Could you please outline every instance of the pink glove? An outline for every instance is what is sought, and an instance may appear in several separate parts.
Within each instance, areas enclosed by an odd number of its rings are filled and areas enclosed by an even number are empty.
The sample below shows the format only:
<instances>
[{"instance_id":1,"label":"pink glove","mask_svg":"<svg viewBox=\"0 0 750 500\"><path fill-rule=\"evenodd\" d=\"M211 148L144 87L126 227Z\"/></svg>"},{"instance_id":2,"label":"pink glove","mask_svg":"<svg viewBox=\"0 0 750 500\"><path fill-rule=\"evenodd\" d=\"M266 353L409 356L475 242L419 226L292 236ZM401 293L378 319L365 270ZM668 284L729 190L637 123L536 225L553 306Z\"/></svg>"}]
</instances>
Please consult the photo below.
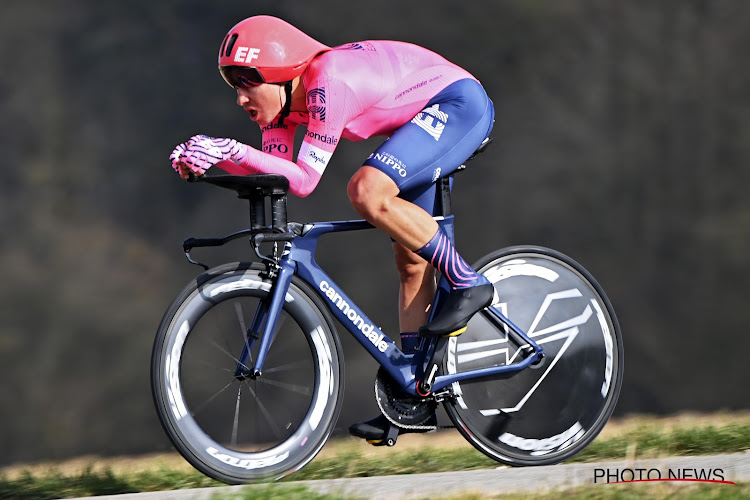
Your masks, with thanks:
<instances>
[{"instance_id":1,"label":"pink glove","mask_svg":"<svg viewBox=\"0 0 750 500\"><path fill-rule=\"evenodd\" d=\"M188 142L177 145L173 151L170 155L170 160L171 160L173 169L184 179L188 178L190 170L182 165L179 158L182 153L186 150Z\"/></svg>"},{"instance_id":2,"label":"pink glove","mask_svg":"<svg viewBox=\"0 0 750 500\"><path fill-rule=\"evenodd\" d=\"M203 175L207 169L222 161L231 160L243 160L248 147L230 138L214 138L203 135L195 135L187 142L177 146L170 155L173 167L183 178L188 178L190 173L197 175Z\"/></svg>"}]
</instances>

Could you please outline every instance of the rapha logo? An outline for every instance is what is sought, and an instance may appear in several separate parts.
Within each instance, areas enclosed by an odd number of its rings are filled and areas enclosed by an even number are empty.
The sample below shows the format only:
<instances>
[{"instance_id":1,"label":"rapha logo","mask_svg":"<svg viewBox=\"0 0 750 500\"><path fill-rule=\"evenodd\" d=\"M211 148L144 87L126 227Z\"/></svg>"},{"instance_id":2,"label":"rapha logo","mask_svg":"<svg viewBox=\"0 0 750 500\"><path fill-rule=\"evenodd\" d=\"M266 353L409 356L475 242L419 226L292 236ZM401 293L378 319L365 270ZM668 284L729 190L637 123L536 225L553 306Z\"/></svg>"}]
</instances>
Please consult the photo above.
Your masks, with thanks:
<instances>
[{"instance_id":1,"label":"rapha logo","mask_svg":"<svg viewBox=\"0 0 750 500\"><path fill-rule=\"evenodd\" d=\"M307 141L303 141L297 157L321 174L322 174L331 158L332 153L316 147L312 145Z\"/></svg>"},{"instance_id":2,"label":"rapha logo","mask_svg":"<svg viewBox=\"0 0 750 500\"><path fill-rule=\"evenodd\" d=\"M412 119L411 122L423 129L433 137L437 141L439 140L446 126L449 116L447 113L439 110L439 104L435 104L427 108L426 108Z\"/></svg>"},{"instance_id":3,"label":"rapha logo","mask_svg":"<svg viewBox=\"0 0 750 500\"><path fill-rule=\"evenodd\" d=\"M311 119L316 119L324 122L326 118L326 95L325 88L315 88L307 92L306 99L308 111Z\"/></svg>"},{"instance_id":4,"label":"rapha logo","mask_svg":"<svg viewBox=\"0 0 750 500\"><path fill-rule=\"evenodd\" d=\"M316 155L317 154L313 151L308 152L308 157L312 160L317 163L325 164L326 163L326 159L324 157Z\"/></svg>"}]
</instances>

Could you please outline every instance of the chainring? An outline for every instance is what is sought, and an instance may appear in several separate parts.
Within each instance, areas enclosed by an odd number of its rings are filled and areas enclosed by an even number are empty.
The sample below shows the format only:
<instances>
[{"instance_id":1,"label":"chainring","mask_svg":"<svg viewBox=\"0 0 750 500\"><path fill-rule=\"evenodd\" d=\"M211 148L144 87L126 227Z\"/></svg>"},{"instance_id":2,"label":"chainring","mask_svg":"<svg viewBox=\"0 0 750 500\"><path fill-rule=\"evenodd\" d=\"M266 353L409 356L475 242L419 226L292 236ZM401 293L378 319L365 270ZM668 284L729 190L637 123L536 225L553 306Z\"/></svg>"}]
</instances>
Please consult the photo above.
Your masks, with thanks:
<instances>
[{"instance_id":1,"label":"chainring","mask_svg":"<svg viewBox=\"0 0 750 500\"><path fill-rule=\"evenodd\" d=\"M386 371L382 367L378 370L375 382L375 393L377 402L382 412L391 423L403 428L421 428L434 413L437 406L435 399L420 398L410 395L401 390Z\"/></svg>"}]
</instances>

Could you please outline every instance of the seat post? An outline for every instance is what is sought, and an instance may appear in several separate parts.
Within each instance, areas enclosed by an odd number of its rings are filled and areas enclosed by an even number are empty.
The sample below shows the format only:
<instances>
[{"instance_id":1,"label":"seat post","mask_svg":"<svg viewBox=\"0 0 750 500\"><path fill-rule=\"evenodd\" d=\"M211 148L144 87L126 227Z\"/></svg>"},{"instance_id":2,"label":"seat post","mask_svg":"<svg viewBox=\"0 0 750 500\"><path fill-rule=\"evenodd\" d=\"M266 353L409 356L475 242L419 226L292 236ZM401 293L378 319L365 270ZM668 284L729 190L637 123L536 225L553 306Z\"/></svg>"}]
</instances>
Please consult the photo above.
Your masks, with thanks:
<instances>
[{"instance_id":1,"label":"seat post","mask_svg":"<svg viewBox=\"0 0 750 500\"><path fill-rule=\"evenodd\" d=\"M251 226L251 230L267 229L266 208L266 198L271 198L271 221L273 229L286 231L287 225L286 195L289 187L289 182L286 177L276 174L254 174L245 176L223 175L202 176L195 179L196 181L205 182L236 191L239 199L247 199L249 203L249 211Z\"/></svg>"},{"instance_id":2,"label":"seat post","mask_svg":"<svg viewBox=\"0 0 750 500\"><path fill-rule=\"evenodd\" d=\"M445 217L452 215L451 198L451 181L456 173L466 169L466 163L460 165L449 175L445 177L442 177L436 181L436 202L439 214ZM466 161L473 159L478 154L484 151L492 141L492 137L486 137L474 152Z\"/></svg>"},{"instance_id":3,"label":"seat post","mask_svg":"<svg viewBox=\"0 0 750 500\"><path fill-rule=\"evenodd\" d=\"M278 191L271 194L272 225L273 229L278 229L284 231L287 229L287 206L286 208L287 197L285 191Z\"/></svg>"},{"instance_id":4,"label":"seat post","mask_svg":"<svg viewBox=\"0 0 750 500\"><path fill-rule=\"evenodd\" d=\"M266 223L265 204L265 198L259 189L255 194L249 197L250 218L251 224L251 229L257 229L265 227Z\"/></svg>"},{"instance_id":5,"label":"seat post","mask_svg":"<svg viewBox=\"0 0 750 500\"><path fill-rule=\"evenodd\" d=\"M438 203L439 215L448 216L452 214L451 200L450 179L453 177L452 176L443 177L437 180L436 193L437 201Z\"/></svg>"},{"instance_id":6,"label":"seat post","mask_svg":"<svg viewBox=\"0 0 750 500\"><path fill-rule=\"evenodd\" d=\"M255 193L248 197L250 205L250 211L251 229L261 229L267 227L266 208L266 198L270 197L271 201L271 226L275 229L285 231L287 226L287 206L286 208L287 197L285 192L281 190L276 190L270 193L260 189Z\"/></svg>"}]
</instances>

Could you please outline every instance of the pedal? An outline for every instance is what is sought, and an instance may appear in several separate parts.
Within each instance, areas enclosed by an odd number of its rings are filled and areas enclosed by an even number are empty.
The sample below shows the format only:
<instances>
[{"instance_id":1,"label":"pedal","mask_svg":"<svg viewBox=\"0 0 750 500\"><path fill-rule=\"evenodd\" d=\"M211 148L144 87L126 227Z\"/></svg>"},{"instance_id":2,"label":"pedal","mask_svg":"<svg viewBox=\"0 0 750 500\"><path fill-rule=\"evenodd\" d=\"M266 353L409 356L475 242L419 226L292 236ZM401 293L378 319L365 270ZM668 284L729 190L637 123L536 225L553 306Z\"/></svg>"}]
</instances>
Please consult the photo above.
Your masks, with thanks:
<instances>
[{"instance_id":1,"label":"pedal","mask_svg":"<svg viewBox=\"0 0 750 500\"><path fill-rule=\"evenodd\" d=\"M425 377L417 384L417 393L421 396L426 397L430 395L434 382L443 360L448 342L449 336L442 336L437 339L436 344L429 361L426 366L426 370Z\"/></svg>"},{"instance_id":2,"label":"pedal","mask_svg":"<svg viewBox=\"0 0 750 500\"><path fill-rule=\"evenodd\" d=\"M468 329L466 328L468 327L464 327L445 335L442 336L445 337L453 337L457 336L461 334Z\"/></svg>"},{"instance_id":3,"label":"pedal","mask_svg":"<svg viewBox=\"0 0 750 500\"><path fill-rule=\"evenodd\" d=\"M389 424L385 437L379 440L367 440L368 443L374 446L387 446L391 447L395 445L399 434L399 428L393 424Z\"/></svg>"}]
</instances>

